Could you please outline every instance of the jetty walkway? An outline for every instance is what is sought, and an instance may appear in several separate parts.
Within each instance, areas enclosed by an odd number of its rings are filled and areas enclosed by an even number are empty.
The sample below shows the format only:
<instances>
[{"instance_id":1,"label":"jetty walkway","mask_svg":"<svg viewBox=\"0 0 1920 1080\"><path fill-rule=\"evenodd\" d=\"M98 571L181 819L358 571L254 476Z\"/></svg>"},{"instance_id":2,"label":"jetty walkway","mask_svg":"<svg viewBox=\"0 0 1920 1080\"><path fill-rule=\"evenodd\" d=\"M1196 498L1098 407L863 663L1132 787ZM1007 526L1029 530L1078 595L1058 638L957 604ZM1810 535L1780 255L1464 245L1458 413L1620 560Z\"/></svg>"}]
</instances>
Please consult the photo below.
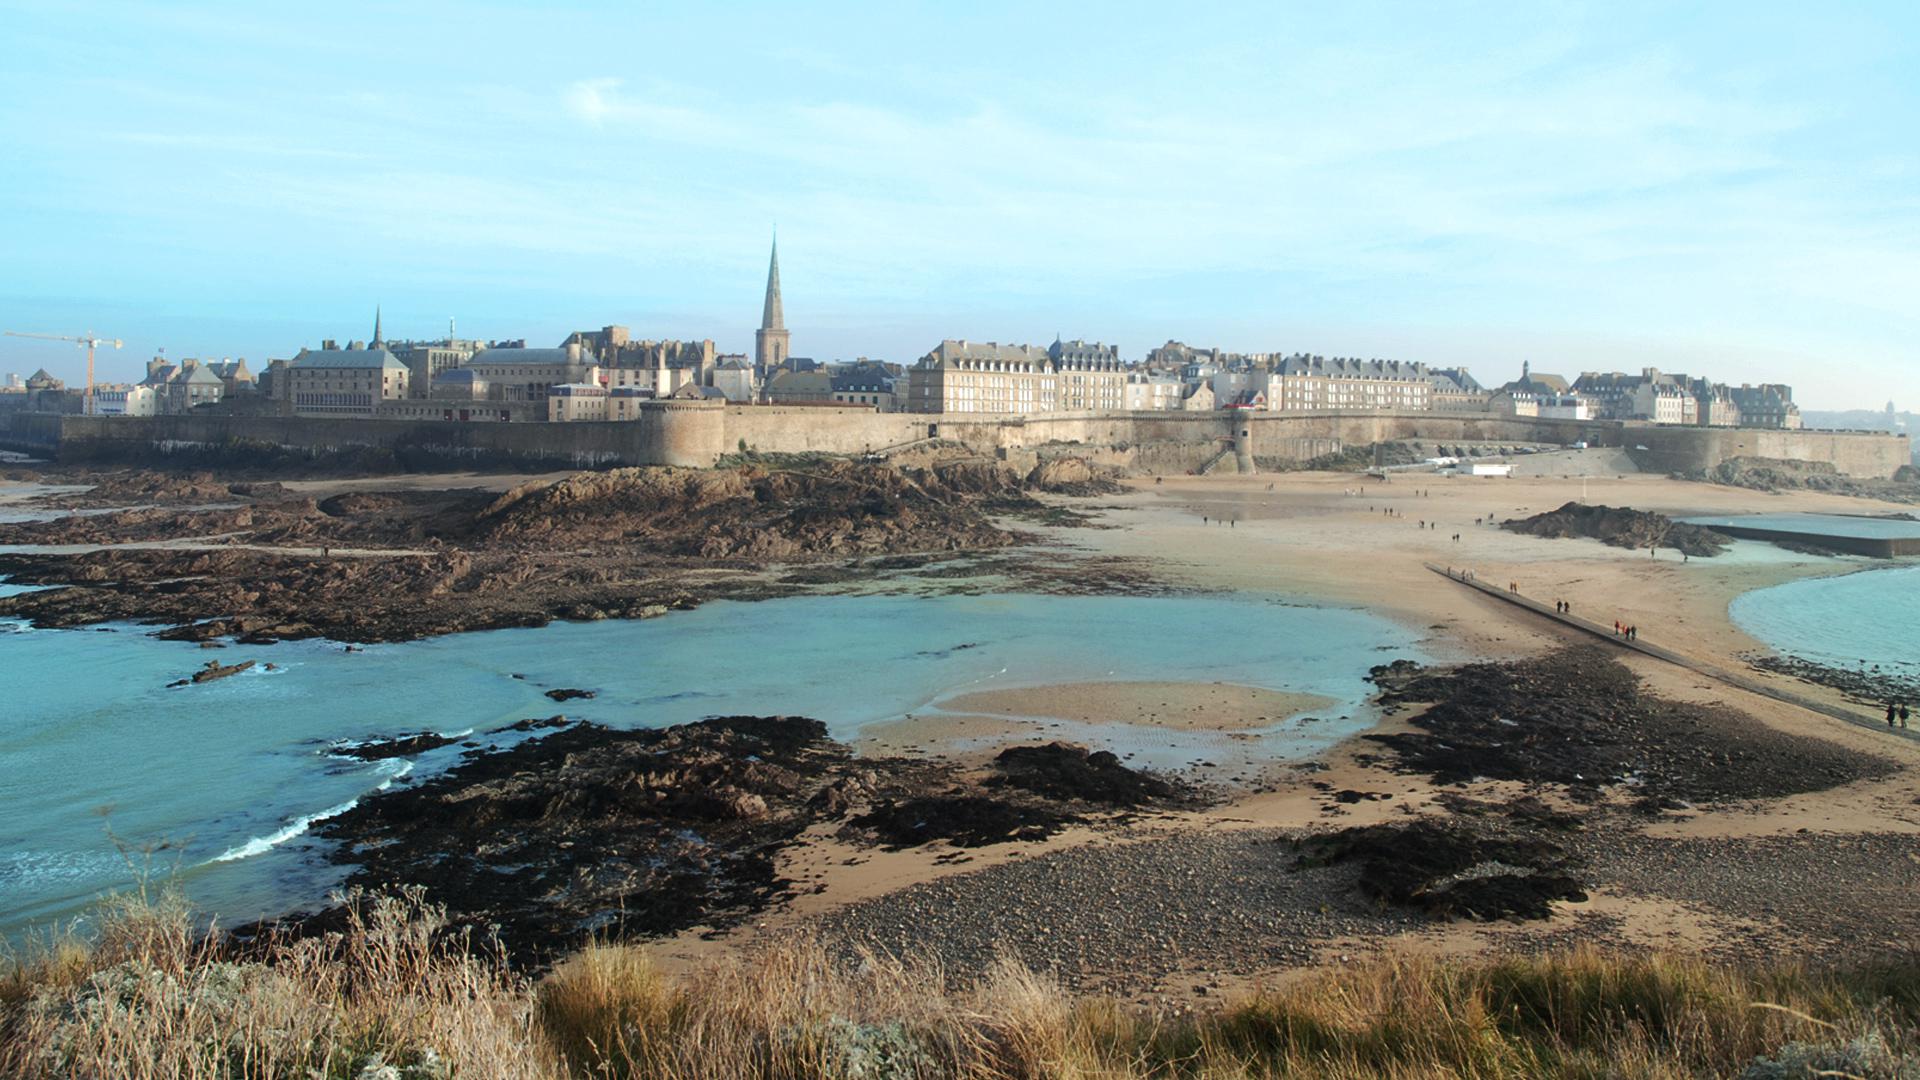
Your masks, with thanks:
<instances>
[{"instance_id":1,"label":"jetty walkway","mask_svg":"<svg viewBox=\"0 0 1920 1080\"><path fill-rule=\"evenodd\" d=\"M1428 569L1455 582L1534 613L1561 625L1590 634L1623 649L1634 651L1671 663L1722 683L1858 726L1920 742L1920 730L1888 728L1880 714L1868 715L1803 697L1750 676L1732 671L1642 639L1638 631L1631 640L1622 636L1611 627L1570 613L1557 612L1552 605L1510 590L1505 586L1481 581L1467 568L1450 568L1426 562Z\"/></svg>"}]
</instances>

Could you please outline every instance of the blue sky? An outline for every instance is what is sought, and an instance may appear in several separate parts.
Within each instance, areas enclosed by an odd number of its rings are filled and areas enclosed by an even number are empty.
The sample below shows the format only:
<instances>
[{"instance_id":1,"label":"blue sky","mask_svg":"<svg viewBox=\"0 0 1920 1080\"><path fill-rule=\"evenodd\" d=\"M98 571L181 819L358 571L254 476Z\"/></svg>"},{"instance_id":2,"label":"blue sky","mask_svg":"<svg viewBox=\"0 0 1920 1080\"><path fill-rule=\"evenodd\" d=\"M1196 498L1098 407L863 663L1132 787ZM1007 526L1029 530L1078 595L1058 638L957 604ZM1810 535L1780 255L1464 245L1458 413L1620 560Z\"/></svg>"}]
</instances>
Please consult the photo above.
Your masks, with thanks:
<instances>
[{"instance_id":1,"label":"blue sky","mask_svg":"<svg viewBox=\"0 0 1920 1080\"><path fill-rule=\"evenodd\" d=\"M706 4L125 4L0 2L0 328L121 336L129 346L101 365L107 376L133 374L147 355L284 357L325 337L365 337L380 303L389 337L441 335L454 315L462 335L557 342L568 330L619 322L648 337L713 337L724 351L749 351L760 308L769 230L779 224L787 317L798 355L914 360L944 336L1044 343L1056 333L1118 342L1130 358L1169 338L1241 349L1368 355L1468 366L1485 381L1511 378L1524 358L1546 371L1659 367L1738 381L1788 381L1816 409L1920 400L1920 4ZM0 371L80 373L79 351L0 337Z\"/></svg>"}]
</instances>

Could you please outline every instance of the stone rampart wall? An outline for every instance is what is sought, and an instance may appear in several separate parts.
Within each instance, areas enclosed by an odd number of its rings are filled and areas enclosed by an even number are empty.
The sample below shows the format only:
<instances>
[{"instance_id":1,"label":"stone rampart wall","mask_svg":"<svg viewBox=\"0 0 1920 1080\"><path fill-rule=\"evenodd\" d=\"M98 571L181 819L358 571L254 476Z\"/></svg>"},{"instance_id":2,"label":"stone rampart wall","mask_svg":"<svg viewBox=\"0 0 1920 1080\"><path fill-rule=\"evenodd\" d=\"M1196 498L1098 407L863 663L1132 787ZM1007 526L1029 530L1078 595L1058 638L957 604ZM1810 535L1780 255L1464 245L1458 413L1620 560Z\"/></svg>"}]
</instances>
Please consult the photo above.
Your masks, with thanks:
<instances>
[{"instance_id":1,"label":"stone rampart wall","mask_svg":"<svg viewBox=\"0 0 1920 1080\"><path fill-rule=\"evenodd\" d=\"M1885 478L1910 460L1906 438L1864 433L1685 428L1447 413L1093 413L1014 417L955 414L882 414L860 409L731 406L716 402L665 401L645 403L638 421L541 424L190 415L137 418L13 414L5 418L0 441L15 448L57 453L63 459L141 460L155 453L245 451L264 444L316 455L374 450L405 457L477 463L583 468L651 464L706 466L744 444L756 451L854 453L883 449L931 436L960 441L989 456L1076 446L1137 462L1148 471L1173 471L1166 466L1205 461L1242 431L1255 458L1301 461L1353 446L1396 440L1573 443L1627 447L1647 469L1687 473L1739 456L1828 462L1847 475Z\"/></svg>"},{"instance_id":2,"label":"stone rampart wall","mask_svg":"<svg viewBox=\"0 0 1920 1080\"><path fill-rule=\"evenodd\" d=\"M1765 458L1830 463L1842 474L1865 478L1888 478L1911 458L1907 437L1874 433L1723 428L1712 429L1658 427L1650 425L1626 425L1621 439L1644 469L1684 473L1707 469L1734 458Z\"/></svg>"}]
</instances>

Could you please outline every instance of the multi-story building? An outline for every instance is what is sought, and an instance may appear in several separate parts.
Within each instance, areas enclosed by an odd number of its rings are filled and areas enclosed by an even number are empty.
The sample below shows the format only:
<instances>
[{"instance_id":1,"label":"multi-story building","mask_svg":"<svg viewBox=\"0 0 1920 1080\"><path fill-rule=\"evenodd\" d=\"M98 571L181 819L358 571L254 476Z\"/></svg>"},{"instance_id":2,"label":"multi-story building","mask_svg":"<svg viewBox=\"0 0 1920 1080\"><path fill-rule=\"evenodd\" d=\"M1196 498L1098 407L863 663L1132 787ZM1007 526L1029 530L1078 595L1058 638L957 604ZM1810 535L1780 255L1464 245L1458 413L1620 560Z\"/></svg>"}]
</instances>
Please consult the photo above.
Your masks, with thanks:
<instances>
[{"instance_id":1,"label":"multi-story building","mask_svg":"<svg viewBox=\"0 0 1920 1080\"><path fill-rule=\"evenodd\" d=\"M1619 372L1612 373L1585 372L1574 381L1572 389L1590 401L1596 417L1603 419L1622 420L1631 418L1634 410L1634 396L1640 380Z\"/></svg>"},{"instance_id":2,"label":"multi-story building","mask_svg":"<svg viewBox=\"0 0 1920 1080\"><path fill-rule=\"evenodd\" d=\"M1575 393L1558 394L1537 397L1537 407L1535 415L1544 419L1586 420L1593 419L1591 402Z\"/></svg>"},{"instance_id":3,"label":"multi-story building","mask_svg":"<svg viewBox=\"0 0 1920 1080\"><path fill-rule=\"evenodd\" d=\"M205 365L223 383L223 397L254 392L257 388L257 381L244 358L215 361L206 361Z\"/></svg>"},{"instance_id":4,"label":"multi-story building","mask_svg":"<svg viewBox=\"0 0 1920 1080\"><path fill-rule=\"evenodd\" d=\"M1538 417L1541 413L1542 396L1531 390L1518 388L1513 384L1509 384L1489 394L1488 411L1501 415L1520 417Z\"/></svg>"},{"instance_id":5,"label":"multi-story building","mask_svg":"<svg viewBox=\"0 0 1920 1080\"><path fill-rule=\"evenodd\" d=\"M610 384L631 386L662 382L659 392L663 397L679 386L688 384L711 385L718 358L713 341L633 340L626 326L610 325L595 331L579 331L572 334L562 343L562 348L580 347L584 355L609 373L616 370L629 369L650 374L621 377L610 376ZM670 377L661 381L651 374L661 369L671 372Z\"/></svg>"},{"instance_id":6,"label":"multi-story building","mask_svg":"<svg viewBox=\"0 0 1920 1080\"><path fill-rule=\"evenodd\" d=\"M1697 422L1700 426L1719 427L1735 427L1741 424L1740 412L1728 386L1707 379L1678 377L1687 391L1695 397Z\"/></svg>"},{"instance_id":7,"label":"multi-story building","mask_svg":"<svg viewBox=\"0 0 1920 1080\"><path fill-rule=\"evenodd\" d=\"M831 403L835 400L832 375L827 370L799 371L777 368L765 384L765 398L769 404L782 405Z\"/></svg>"},{"instance_id":8,"label":"multi-story building","mask_svg":"<svg viewBox=\"0 0 1920 1080\"><path fill-rule=\"evenodd\" d=\"M143 417L156 415L157 411L155 389L143 384L96 384L92 397L91 411L94 415Z\"/></svg>"},{"instance_id":9,"label":"multi-story building","mask_svg":"<svg viewBox=\"0 0 1920 1080\"><path fill-rule=\"evenodd\" d=\"M1181 379L1172 375L1152 374L1142 370L1127 372L1125 385L1126 399L1123 407L1130 411L1178 411L1184 409L1189 396L1188 385Z\"/></svg>"},{"instance_id":10,"label":"multi-story building","mask_svg":"<svg viewBox=\"0 0 1920 1080\"><path fill-rule=\"evenodd\" d=\"M1244 400L1249 394L1256 394L1266 400L1277 376L1268 369L1240 367L1231 369L1217 368L1206 375L1204 380L1211 390L1217 402L1224 403Z\"/></svg>"},{"instance_id":11,"label":"multi-story building","mask_svg":"<svg viewBox=\"0 0 1920 1080\"><path fill-rule=\"evenodd\" d=\"M548 420L554 422L606 421L609 417L610 391L604 386L588 383L559 384L550 388L547 396Z\"/></svg>"},{"instance_id":12,"label":"multi-story building","mask_svg":"<svg viewBox=\"0 0 1920 1080\"><path fill-rule=\"evenodd\" d=\"M901 374L898 366L861 358L851 363L838 365L830 369L831 397L835 402L852 405L871 405L881 412L899 412L899 399L896 393L896 381Z\"/></svg>"},{"instance_id":13,"label":"multi-story building","mask_svg":"<svg viewBox=\"0 0 1920 1080\"><path fill-rule=\"evenodd\" d=\"M1423 364L1411 362L1295 356L1280 361L1274 369L1275 377L1266 389L1267 408L1285 411L1370 410L1425 411L1431 408L1433 384Z\"/></svg>"},{"instance_id":14,"label":"multi-story building","mask_svg":"<svg viewBox=\"0 0 1920 1080\"><path fill-rule=\"evenodd\" d=\"M1738 387L1728 387L1729 395L1739 412L1741 425L1749 427L1797 430L1802 427L1801 414L1792 398L1792 388L1782 384L1763 384L1756 386L1744 384Z\"/></svg>"},{"instance_id":15,"label":"multi-story building","mask_svg":"<svg viewBox=\"0 0 1920 1080\"><path fill-rule=\"evenodd\" d=\"M443 372L457 368L466 363L486 346L484 342L449 338L431 341L406 341L386 344L386 349L409 368L409 393L414 398L429 397L434 378Z\"/></svg>"},{"instance_id":16,"label":"multi-story building","mask_svg":"<svg viewBox=\"0 0 1920 1080\"><path fill-rule=\"evenodd\" d=\"M153 391L155 412L163 414L185 414L200 406L218 404L227 393L228 383L218 374L216 365L193 358L182 359L177 365L157 357L148 362L146 376L139 385Z\"/></svg>"},{"instance_id":17,"label":"multi-story building","mask_svg":"<svg viewBox=\"0 0 1920 1080\"><path fill-rule=\"evenodd\" d=\"M1657 424L1694 426L1699 423L1698 399L1678 380L1668 376L1646 377L1633 388L1631 419L1649 420Z\"/></svg>"},{"instance_id":18,"label":"multi-story building","mask_svg":"<svg viewBox=\"0 0 1920 1080\"><path fill-rule=\"evenodd\" d=\"M1035 346L980 343L949 339L943 342L908 371L908 411L927 413L950 412L1028 414L1058 411L1057 380L1052 361L1045 350Z\"/></svg>"},{"instance_id":19,"label":"multi-story building","mask_svg":"<svg viewBox=\"0 0 1920 1080\"><path fill-rule=\"evenodd\" d=\"M1491 395L1464 367L1448 369L1433 369L1428 372L1431 383L1430 406L1432 410L1444 412L1484 412L1488 410Z\"/></svg>"},{"instance_id":20,"label":"multi-story building","mask_svg":"<svg viewBox=\"0 0 1920 1080\"><path fill-rule=\"evenodd\" d=\"M751 361L743 354L720 355L714 365L711 385L722 393L730 403L750 404L758 400L761 384L758 372Z\"/></svg>"},{"instance_id":21,"label":"multi-story building","mask_svg":"<svg viewBox=\"0 0 1920 1080\"><path fill-rule=\"evenodd\" d=\"M1115 411L1127 408L1126 370L1118 358L1118 347L1077 340L1066 342L1057 339L1046 351L1053 368L1056 382L1056 406L1059 411Z\"/></svg>"},{"instance_id":22,"label":"multi-story building","mask_svg":"<svg viewBox=\"0 0 1920 1080\"><path fill-rule=\"evenodd\" d=\"M305 416L374 416L382 403L407 398L410 373L408 367L384 348L349 348L303 349L284 369L285 387L277 375L274 381L275 396L282 394L294 414Z\"/></svg>"},{"instance_id":23,"label":"multi-story building","mask_svg":"<svg viewBox=\"0 0 1920 1080\"><path fill-rule=\"evenodd\" d=\"M538 414L545 415L544 403L552 387L568 384L601 383L599 366L578 342L561 348L492 347L477 353L461 370L473 371L473 377L486 383L488 401L539 405Z\"/></svg>"}]
</instances>

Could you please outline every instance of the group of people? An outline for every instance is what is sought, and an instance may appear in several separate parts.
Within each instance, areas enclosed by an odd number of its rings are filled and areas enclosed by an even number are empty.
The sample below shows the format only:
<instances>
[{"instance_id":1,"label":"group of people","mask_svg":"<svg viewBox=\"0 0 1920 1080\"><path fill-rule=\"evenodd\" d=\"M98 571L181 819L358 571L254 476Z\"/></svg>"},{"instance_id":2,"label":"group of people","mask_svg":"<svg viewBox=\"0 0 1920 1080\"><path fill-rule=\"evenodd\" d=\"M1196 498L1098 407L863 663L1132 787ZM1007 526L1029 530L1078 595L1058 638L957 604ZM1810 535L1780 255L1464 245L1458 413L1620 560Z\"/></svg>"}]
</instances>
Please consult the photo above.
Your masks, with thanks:
<instances>
[{"instance_id":1,"label":"group of people","mask_svg":"<svg viewBox=\"0 0 1920 1080\"><path fill-rule=\"evenodd\" d=\"M1570 602L1562 600L1555 600L1555 611L1560 614L1570 614Z\"/></svg>"},{"instance_id":2,"label":"group of people","mask_svg":"<svg viewBox=\"0 0 1920 1080\"><path fill-rule=\"evenodd\" d=\"M1897 727L1903 729L1907 728L1910 715L1909 705L1902 703L1897 703L1889 701L1886 707L1886 719L1889 729Z\"/></svg>"},{"instance_id":3,"label":"group of people","mask_svg":"<svg viewBox=\"0 0 1920 1080\"><path fill-rule=\"evenodd\" d=\"M1615 625L1615 631L1616 635L1626 640L1637 640L1637 625L1629 625L1616 620Z\"/></svg>"}]
</instances>

